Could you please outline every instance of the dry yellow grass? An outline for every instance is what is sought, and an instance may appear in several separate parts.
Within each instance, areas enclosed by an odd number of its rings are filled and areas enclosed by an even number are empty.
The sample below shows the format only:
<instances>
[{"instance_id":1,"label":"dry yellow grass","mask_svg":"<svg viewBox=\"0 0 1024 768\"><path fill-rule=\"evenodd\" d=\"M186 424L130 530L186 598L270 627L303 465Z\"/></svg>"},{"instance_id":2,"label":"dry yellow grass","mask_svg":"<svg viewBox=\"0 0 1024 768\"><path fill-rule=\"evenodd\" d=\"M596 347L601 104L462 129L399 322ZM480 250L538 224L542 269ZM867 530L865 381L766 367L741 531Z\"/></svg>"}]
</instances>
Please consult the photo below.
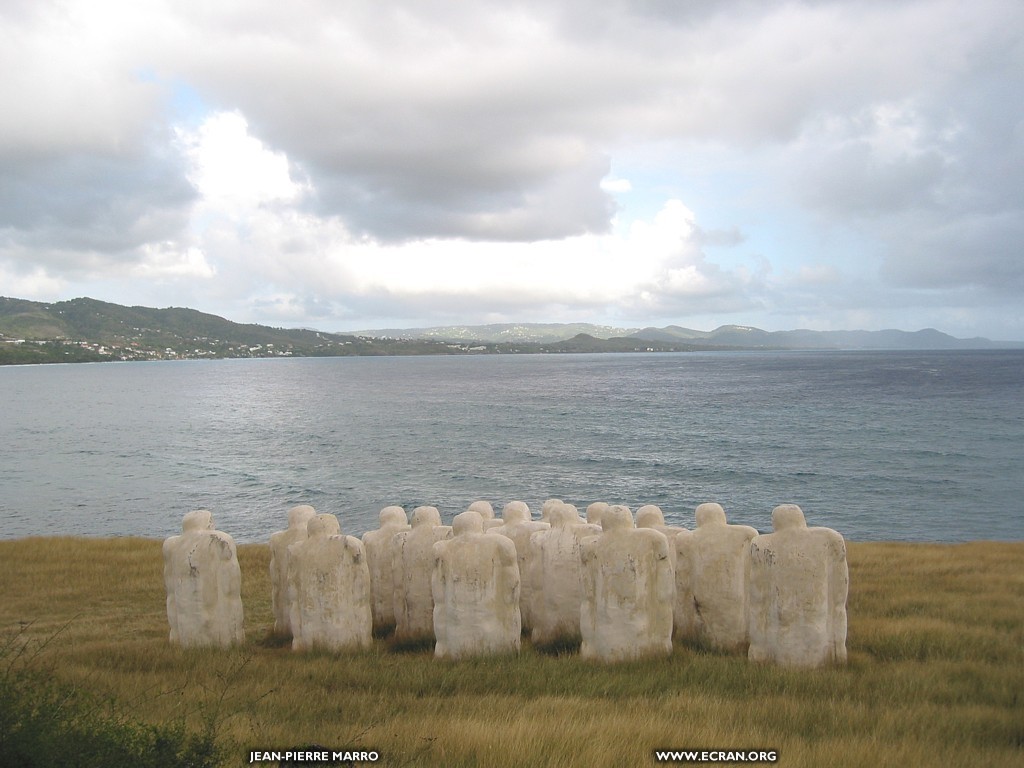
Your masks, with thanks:
<instances>
[{"instance_id":1,"label":"dry yellow grass","mask_svg":"<svg viewBox=\"0 0 1024 768\"><path fill-rule=\"evenodd\" d=\"M0 542L0 631L30 644L48 643L34 661L60 680L110 698L116 706L149 723L183 720L196 730L212 722L233 763L242 765L251 749L282 749L307 744L380 751L380 765L442 766L598 766L653 765L657 748L771 748L784 766L1017 766L1024 758L1024 543L916 544L850 544L849 665L836 669L796 671L750 664L742 659L677 647L672 659L614 666L584 663L574 655L548 656L526 649L518 657L449 663L434 661L429 650L398 653L379 640L371 651L350 655L296 654L267 636L272 623L266 546L239 547L248 640L244 647L226 651L186 651L171 647L167 639L160 542L141 539L30 539Z\"/></svg>"}]
</instances>

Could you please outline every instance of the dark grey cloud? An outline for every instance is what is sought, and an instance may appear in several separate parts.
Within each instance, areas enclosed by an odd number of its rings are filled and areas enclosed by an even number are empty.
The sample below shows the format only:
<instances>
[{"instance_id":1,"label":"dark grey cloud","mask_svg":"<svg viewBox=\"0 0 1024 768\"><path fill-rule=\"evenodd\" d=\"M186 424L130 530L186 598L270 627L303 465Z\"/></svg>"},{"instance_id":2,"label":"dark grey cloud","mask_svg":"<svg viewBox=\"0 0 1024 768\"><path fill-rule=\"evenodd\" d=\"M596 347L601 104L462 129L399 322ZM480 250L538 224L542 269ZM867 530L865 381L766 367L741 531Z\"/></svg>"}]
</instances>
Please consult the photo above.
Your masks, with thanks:
<instances>
[{"instance_id":1,"label":"dark grey cloud","mask_svg":"<svg viewBox=\"0 0 1024 768\"><path fill-rule=\"evenodd\" d=\"M384 241L434 237L527 242L542 239L558 239L576 235L607 232L614 207L611 197L600 189L600 180L609 173L607 159L595 155L573 167L541 178L518 178L513 174L490 179L481 178L481 169L460 169L456 166L427 168L428 163L419 163L420 175L390 174L378 169L370 175L309 173L316 193L310 204L319 215L342 215L350 230Z\"/></svg>"},{"instance_id":2,"label":"dark grey cloud","mask_svg":"<svg viewBox=\"0 0 1024 768\"><path fill-rule=\"evenodd\" d=\"M882 269L882 275L897 287L908 288L957 290L970 286L984 289L985 293L977 298L982 302L1001 297L1019 300L1024 293L1024 251L1020 248L1024 240L1024 210L999 213L978 213L938 222L930 217L921 224L912 217L902 217L891 225L900 229L892 233L889 239L891 245Z\"/></svg>"},{"instance_id":3,"label":"dark grey cloud","mask_svg":"<svg viewBox=\"0 0 1024 768\"><path fill-rule=\"evenodd\" d=\"M77 250L99 252L118 259L144 244L177 238L187 225L190 205L196 193L186 177L183 159L165 146L155 145L137 151L117 154L81 151L44 157L0 155L0 227L13 242L47 251L71 253ZM64 264L63 269L73 269L73 264Z\"/></svg>"}]
</instances>

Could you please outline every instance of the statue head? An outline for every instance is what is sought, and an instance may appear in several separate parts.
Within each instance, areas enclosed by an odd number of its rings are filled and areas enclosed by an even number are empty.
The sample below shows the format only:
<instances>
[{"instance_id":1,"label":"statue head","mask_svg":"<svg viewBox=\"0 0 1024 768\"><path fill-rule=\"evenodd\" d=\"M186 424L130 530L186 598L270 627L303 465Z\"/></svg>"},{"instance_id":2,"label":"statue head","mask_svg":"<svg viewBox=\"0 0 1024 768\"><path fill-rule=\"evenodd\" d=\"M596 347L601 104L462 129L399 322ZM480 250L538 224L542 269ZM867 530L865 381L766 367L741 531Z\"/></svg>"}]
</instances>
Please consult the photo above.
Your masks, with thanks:
<instances>
[{"instance_id":1,"label":"statue head","mask_svg":"<svg viewBox=\"0 0 1024 768\"><path fill-rule=\"evenodd\" d=\"M722 506L717 503L702 503L695 509L695 518L697 527L701 527L707 525L726 525L726 515Z\"/></svg>"},{"instance_id":2,"label":"statue head","mask_svg":"<svg viewBox=\"0 0 1024 768\"><path fill-rule=\"evenodd\" d=\"M381 528L400 525L407 525L408 522L405 511L402 507L393 505L387 506L380 510L379 515L379 523Z\"/></svg>"},{"instance_id":3,"label":"statue head","mask_svg":"<svg viewBox=\"0 0 1024 768\"><path fill-rule=\"evenodd\" d=\"M289 528L306 528L309 519L316 515L315 509L309 505L298 505L291 508L288 514Z\"/></svg>"},{"instance_id":4,"label":"statue head","mask_svg":"<svg viewBox=\"0 0 1024 768\"><path fill-rule=\"evenodd\" d=\"M341 528L337 517L331 514L319 514L311 517L307 524L307 534L309 538L324 538L341 533Z\"/></svg>"},{"instance_id":5,"label":"statue head","mask_svg":"<svg viewBox=\"0 0 1024 768\"><path fill-rule=\"evenodd\" d=\"M610 507L606 502L594 502L587 507L586 514L586 519L588 523L600 525L602 516Z\"/></svg>"},{"instance_id":6,"label":"statue head","mask_svg":"<svg viewBox=\"0 0 1024 768\"><path fill-rule=\"evenodd\" d=\"M574 506L567 504L562 504L552 508L549 513L549 522L553 528L559 528L574 524L578 522L578 512Z\"/></svg>"},{"instance_id":7,"label":"statue head","mask_svg":"<svg viewBox=\"0 0 1024 768\"><path fill-rule=\"evenodd\" d=\"M543 502L541 509L541 518L545 521L549 519L551 510L563 504L564 503L562 499L554 498L549 498Z\"/></svg>"},{"instance_id":8,"label":"statue head","mask_svg":"<svg viewBox=\"0 0 1024 768\"><path fill-rule=\"evenodd\" d=\"M507 523L523 522L532 519L528 505L522 501L511 501L504 506L502 516L503 520Z\"/></svg>"},{"instance_id":9,"label":"statue head","mask_svg":"<svg viewBox=\"0 0 1024 768\"><path fill-rule=\"evenodd\" d=\"M473 501L468 507L466 511L475 511L479 513L483 519L494 519L494 513L492 505L488 502L484 500Z\"/></svg>"},{"instance_id":10,"label":"statue head","mask_svg":"<svg viewBox=\"0 0 1024 768\"><path fill-rule=\"evenodd\" d=\"M414 509L412 514L411 521L413 527L425 526L434 527L441 525L441 519L439 510L433 506L419 506Z\"/></svg>"},{"instance_id":11,"label":"statue head","mask_svg":"<svg viewBox=\"0 0 1024 768\"><path fill-rule=\"evenodd\" d=\"M796 528L807 528L805 517L800 507L794 504L784 504L775 507L772 513L772 521L774 531Z\"/></svg>"},{"instance_id":12,"label":"statue head","mask_svg":"<svg viewBox=\"0 0 1024 768\"><path fill-rule=\"evenodd\" d=\"M196 510L186 514L183 519L182 526L183 532L188 532L206 530L212 530L214 525L211 511L205 510Z\"/></svg>"},{"instance_id":13,"label":"statue head","mask_svg":"<svg viewBox=\"0 0 1024 768\"><path fill-rule=\"evenodd\" d=\"M623 505L613 505L601 515L601 524L603 532L625 529L632 529L634 526L633 516L629 508Z\"/></svg>"},{"instance_id":14,"label":"statue head","mask_svg":"<svg viewBox=\"0 0 1024 768\"><path fill-rule=\"evenodd\" d=\"M661 509L656 505L649 504L639 508L636 513L636 527L641 528L651 528L657 526L665 526L664 514Z\"/></svg>"},{"instance_id":15,"label":"statue head","mask_svg":"<svg viewBox=\"0 0 1024 768\"><path fill-rule=\"evenodd\" d=\"M455 516L452 524L454 537L466 534L483 533L483 517L475 510L468 510Z\"/></svg>"}]
</instances>

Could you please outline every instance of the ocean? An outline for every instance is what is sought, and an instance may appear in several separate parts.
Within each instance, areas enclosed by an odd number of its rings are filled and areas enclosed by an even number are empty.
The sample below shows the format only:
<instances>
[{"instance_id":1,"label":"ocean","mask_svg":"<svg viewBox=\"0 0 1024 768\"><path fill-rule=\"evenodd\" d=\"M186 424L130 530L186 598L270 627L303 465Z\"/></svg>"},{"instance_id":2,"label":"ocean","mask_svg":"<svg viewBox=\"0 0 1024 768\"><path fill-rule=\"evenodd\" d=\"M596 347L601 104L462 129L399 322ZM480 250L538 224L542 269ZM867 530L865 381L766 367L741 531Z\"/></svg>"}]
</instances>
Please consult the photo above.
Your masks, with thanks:
<instances>
[{"instance_id":1,"label":"ocean","mask_svg":"<svg viewBox=\"0 0 1024 768\"><path fill-rule=\"evenodd\" d=\"M241 542L261 542L286 525L288 508L302 502L338 516L343 531L357 536L375 527L382 506L437 505L446 522L476 499L488 499L498 512L508 500L525 500L537 516L543 500L556 496L583 509L593 501L662 507L669 523L693 528L693 508L707 500L723 504L730 521L769 531L772 507L791 502L802 506L809 524L835 528L850 541L1024 540L1024 350L922 352L712 352L657 354L513 355L236 360L0 367L0 538L58 535L165 537L179 532L182 515L195 508L211 509L217 526Z\"/></svg>"}]
</instances>

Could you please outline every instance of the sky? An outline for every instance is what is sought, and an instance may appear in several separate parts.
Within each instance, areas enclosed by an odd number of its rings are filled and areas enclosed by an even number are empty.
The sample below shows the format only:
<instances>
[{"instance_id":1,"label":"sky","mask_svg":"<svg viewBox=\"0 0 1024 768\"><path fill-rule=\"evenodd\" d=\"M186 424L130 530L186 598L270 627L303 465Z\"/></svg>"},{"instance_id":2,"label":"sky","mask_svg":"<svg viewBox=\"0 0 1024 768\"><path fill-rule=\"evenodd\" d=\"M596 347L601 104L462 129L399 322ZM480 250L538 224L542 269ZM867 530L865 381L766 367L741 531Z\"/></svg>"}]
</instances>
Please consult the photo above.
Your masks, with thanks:
<instances>
[{"instance_id":1,"label":"sky","mask_svg":"<svg viewBox=\"0 0 1024 768\"><path fill-rule=\"evenodd\" d=\"M334 331L479 323L590 322L629 328L675 324L706 331L730 322L770 329L937 329L962 337L1024 340L1024 4L1018 0L808 0L801 1L594 0L294 0L0 0L0 295L50 302L84 296L126 305L190 307L241 322Z\"/></svg>"}]
</instances>

